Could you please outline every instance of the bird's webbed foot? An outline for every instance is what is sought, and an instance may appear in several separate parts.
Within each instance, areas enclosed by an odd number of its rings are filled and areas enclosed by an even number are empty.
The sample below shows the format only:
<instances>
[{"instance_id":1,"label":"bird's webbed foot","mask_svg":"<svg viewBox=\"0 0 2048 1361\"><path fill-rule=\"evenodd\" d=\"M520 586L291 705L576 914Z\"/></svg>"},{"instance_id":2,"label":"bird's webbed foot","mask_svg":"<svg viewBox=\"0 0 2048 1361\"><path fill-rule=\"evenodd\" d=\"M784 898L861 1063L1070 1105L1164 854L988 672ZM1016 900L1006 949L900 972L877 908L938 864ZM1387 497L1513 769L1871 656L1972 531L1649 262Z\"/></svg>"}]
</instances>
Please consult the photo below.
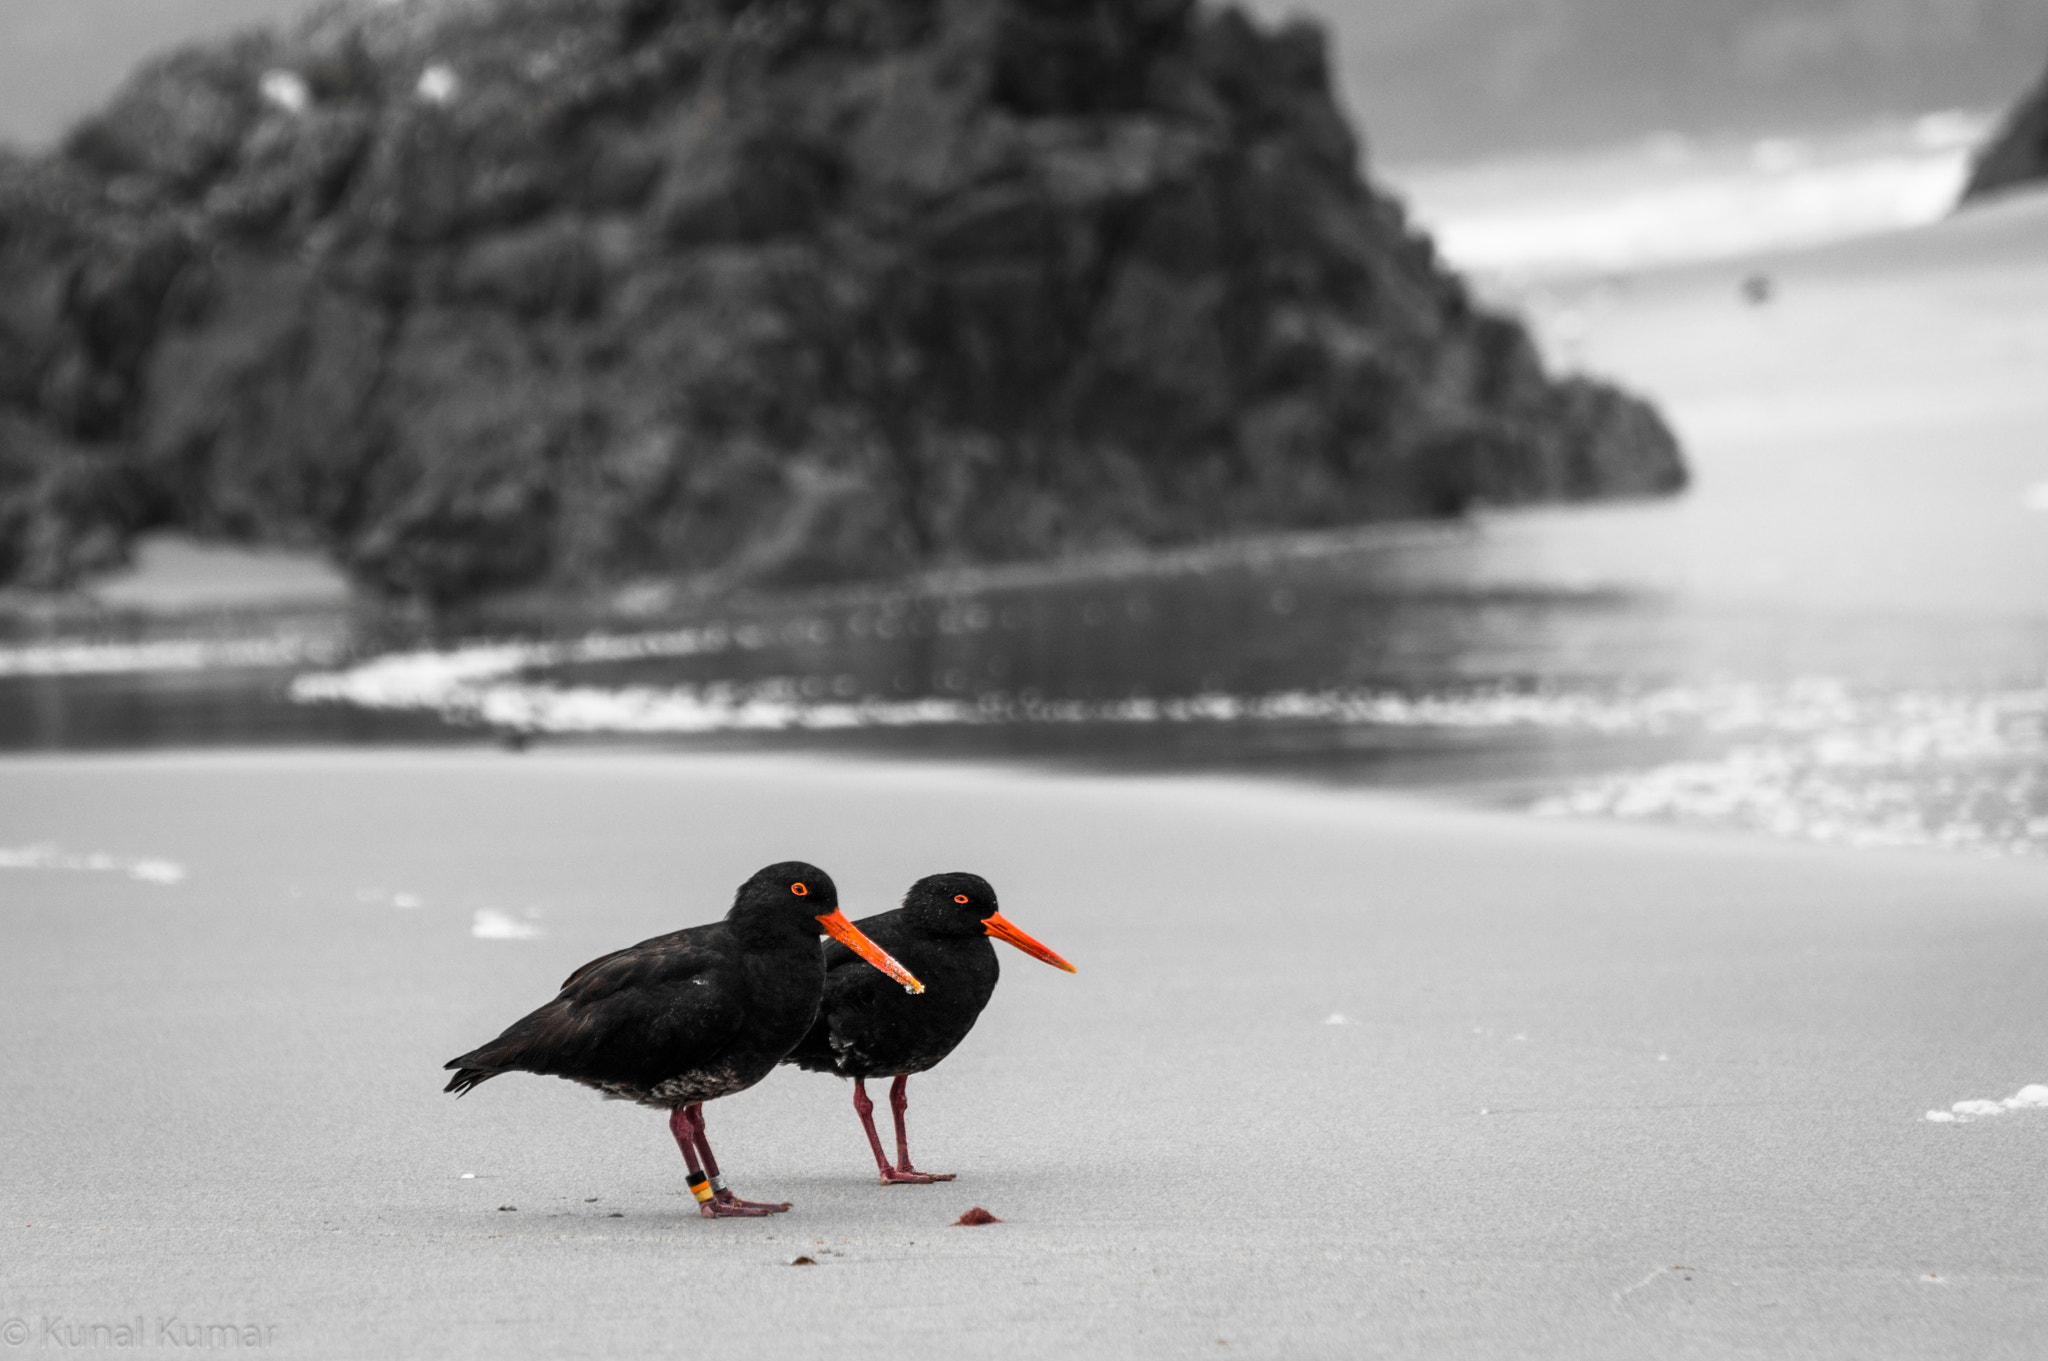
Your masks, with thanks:
<instances>
[{"instance_id":1,"label":"bird's webbed foot","mask_svg":"<svg viewBox=\"0 0 2048 1361\"><path fill-rule=\"evenodd\" d=\"M904 1168L884 1168L881 1173L881 1180L884 1185L899 1184L927 1184L954 1180L957 1174L939 1174L922 1172L912 1167Z\"/></svg>"},{"instance_id":2,"label":"bird's webbed foot","mask_svg":"<svg viewBox=\"0 0 2048 1361\"><path fill-rule=\"evenodd\" d=\"M762 1202L743 1199L728 1190L720 1188L714 1196L711 1204L725 1207L732 1212L763 1215L786 1212L792 1208L792 1202Z\"/></svg>"}]
</instances>

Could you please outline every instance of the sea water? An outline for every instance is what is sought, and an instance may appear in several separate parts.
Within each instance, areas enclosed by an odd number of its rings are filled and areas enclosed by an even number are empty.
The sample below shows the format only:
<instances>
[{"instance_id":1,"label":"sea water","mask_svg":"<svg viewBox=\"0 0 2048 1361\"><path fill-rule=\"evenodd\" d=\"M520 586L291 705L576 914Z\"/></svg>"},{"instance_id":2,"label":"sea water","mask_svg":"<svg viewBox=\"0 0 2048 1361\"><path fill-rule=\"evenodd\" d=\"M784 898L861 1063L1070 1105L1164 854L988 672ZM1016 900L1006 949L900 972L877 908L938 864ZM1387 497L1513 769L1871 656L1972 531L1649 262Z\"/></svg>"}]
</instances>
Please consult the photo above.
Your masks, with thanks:
<instances>
[{"instance_id":1,"label":"sea water","mask_svg":"<svg viewBox=\"0 0 2048 1361\"><path fill-rule=\"evenodd\" d=\"M1173 559L752 599L632 628L529 627L461 638L267 625L263 639L17 641L0 649L0 740L15 748L268 742L603 741L1053 763L1107 770L1204 770L1433 792L1552 816L1670 820L1865 846L1925 846L2014 854L2048 854L2048 615L1727 598L1611 579L1617 539L1671 540L1693 508L1643 506L1489 516L1473 523L1265 541Z\"/></svg>"}]
</instances>

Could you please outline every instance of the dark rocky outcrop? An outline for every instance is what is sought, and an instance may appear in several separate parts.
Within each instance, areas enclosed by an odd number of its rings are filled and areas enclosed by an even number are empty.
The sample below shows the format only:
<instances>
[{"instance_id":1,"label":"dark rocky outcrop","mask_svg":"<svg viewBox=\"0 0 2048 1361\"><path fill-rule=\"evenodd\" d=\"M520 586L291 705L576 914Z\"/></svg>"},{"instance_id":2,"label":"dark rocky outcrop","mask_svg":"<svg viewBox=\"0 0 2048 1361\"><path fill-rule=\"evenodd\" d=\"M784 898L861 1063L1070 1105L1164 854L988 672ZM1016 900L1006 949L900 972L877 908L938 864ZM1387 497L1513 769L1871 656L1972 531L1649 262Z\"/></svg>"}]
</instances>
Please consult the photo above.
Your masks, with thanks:
<instances>
[{"instance_id":1,"label":"dark rocky outcrop","mask_svg":"<svg viewBox=\"0 0 2048 1361\"><path fill-rule=\"evenodd\" d=\"M1999 129L1977 157L1962 196L1964 203L2016 185L2048 180L2048 72L2008 114Z\"/></svg>"},{"instance_id":2,"label":"dark rocky outcrop","mask_svg":"<svg viewBox=\"0 0 2048 1361\"><path fill-rule=\"evenodd\" d=\"M0 162L0 576L48 586L111 562L142 527L323 546L372 590L439 603L528 584L578 589L641 578L800 581L1280 528L1452 513L1471 505L1670 492L1685 476L1672 438L1650 408L1595 381L1546 377L1522 328L1476 307L1391 200L1365 183L1313 28L1263 30L1236 12L1164 0L411 0L327 8L291 34L256 33L154 63L49 158Z\"/></svg>"}]
</instances>

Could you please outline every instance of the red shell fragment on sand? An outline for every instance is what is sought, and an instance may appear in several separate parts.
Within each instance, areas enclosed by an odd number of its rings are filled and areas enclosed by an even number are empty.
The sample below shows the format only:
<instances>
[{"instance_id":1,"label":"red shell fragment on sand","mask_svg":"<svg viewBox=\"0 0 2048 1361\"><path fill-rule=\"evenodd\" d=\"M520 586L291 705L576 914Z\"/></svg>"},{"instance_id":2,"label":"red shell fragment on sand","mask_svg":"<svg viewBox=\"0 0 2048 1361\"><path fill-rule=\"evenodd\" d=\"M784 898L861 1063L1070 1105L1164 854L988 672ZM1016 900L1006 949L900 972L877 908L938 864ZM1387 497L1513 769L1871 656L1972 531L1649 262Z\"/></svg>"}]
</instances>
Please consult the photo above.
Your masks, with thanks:
<instances>
[{"instance_id":1,"label":"red shell fragment on sand","mask_svg":"<svg viewBox=\"0 0 2048 1361\"><path fill-rule=\"evenodd\" d=\"M983 1208L976 1206L963 1213L953 1226L977 1226L1004 1222Z\"/></svg>"}]
</instances>

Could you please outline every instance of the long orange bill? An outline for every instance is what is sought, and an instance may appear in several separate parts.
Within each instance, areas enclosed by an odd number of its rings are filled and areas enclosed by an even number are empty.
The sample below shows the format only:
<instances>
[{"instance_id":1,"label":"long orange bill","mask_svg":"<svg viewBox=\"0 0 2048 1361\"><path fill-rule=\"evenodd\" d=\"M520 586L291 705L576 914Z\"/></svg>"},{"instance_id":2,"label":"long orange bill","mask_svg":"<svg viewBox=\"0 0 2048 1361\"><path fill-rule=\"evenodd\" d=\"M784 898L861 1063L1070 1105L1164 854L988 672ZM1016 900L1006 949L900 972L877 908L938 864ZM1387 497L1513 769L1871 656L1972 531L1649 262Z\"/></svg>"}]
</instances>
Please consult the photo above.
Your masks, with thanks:
<instances>
[{"instance_id":1,"label":"long orange bill","mask_svg":"<svg viewBox=\"0 0 2048 1361\"><path fill-rule=\"evenodd\" d=\"M985 919L984 925L987 934L1007 942L1041 961L1071 973L1078 970L1058 954L1019 929L998 912Z\"/></svg>"},{"instance_id":2,"label":"long orange bill","mask_svg":"<svg viewBox=\"0 0 2048 1361\"><path fill-rule=\"evenodd\" d=\"M925 992L924 984L866 936L838 909L830 913L816 917L825 932L853 950L869 963L902 985L913 994Z\"/></svg>"}]
</instances>

